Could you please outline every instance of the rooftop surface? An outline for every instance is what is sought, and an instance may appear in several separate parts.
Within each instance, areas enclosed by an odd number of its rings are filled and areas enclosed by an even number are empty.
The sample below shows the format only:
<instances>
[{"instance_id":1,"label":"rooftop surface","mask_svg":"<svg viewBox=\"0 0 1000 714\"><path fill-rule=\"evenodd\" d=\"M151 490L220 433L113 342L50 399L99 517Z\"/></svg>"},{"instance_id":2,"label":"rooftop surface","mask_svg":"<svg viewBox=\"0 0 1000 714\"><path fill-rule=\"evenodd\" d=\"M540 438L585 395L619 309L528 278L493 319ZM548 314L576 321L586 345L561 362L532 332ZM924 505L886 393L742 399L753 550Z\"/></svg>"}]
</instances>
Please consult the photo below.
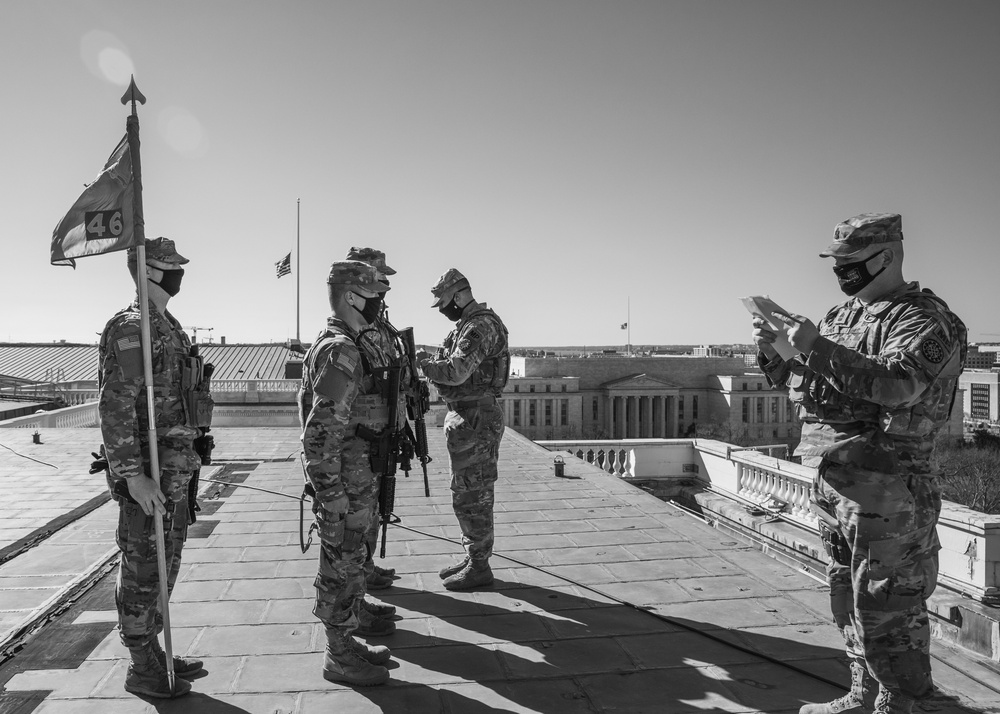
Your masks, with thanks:
<instances>
[{"instance_id":1,"label":"rooftop surface","mask_svg":"<svg viewBox=\"0 0 1000 714\"><path fill-rule=\"evenodd\" d=\"M496 511L495 587L459 593L445 591L436 572L462 556L448 486L448 461L440 428L431 428L430 498L425 498L419 471L398 480L396 510L404 527L390 527L386 564L400 574L392 588L372 594L400 609L396 634L369 640L393 649L389 685L355 690L322 679L323 629L311 613L318 546L303 555L298 548L299 471L297 429L217 429L216 463L201 476L294 496L204 482L203 514L191 529L171 607L175 651L205 658L207 674L193 681L194 693L173 702L147 702L122 690L128 655L117 639L113 593L115 506L102 500L103 476L86 474L99 434L95 429L42 430L42 444L32 444L30 430L0 429L0 612L0 651L14 655L0 665L0 712L55 714L66 712L304 713L319 712L797 712L802 703L834 699L848 679L840 635L830 620L825 587L692 516L588 464L567 457L566 479L553 476L552 454L508 429L502 445ZM993 668L934 642L934 665L939 694L920 709L937 712L1000 712L1000 677ZM74 603L64 606L65 594L93 582ZM44 621L32 636L24 636L25 624Z\"/></svg>"}]
</instances>

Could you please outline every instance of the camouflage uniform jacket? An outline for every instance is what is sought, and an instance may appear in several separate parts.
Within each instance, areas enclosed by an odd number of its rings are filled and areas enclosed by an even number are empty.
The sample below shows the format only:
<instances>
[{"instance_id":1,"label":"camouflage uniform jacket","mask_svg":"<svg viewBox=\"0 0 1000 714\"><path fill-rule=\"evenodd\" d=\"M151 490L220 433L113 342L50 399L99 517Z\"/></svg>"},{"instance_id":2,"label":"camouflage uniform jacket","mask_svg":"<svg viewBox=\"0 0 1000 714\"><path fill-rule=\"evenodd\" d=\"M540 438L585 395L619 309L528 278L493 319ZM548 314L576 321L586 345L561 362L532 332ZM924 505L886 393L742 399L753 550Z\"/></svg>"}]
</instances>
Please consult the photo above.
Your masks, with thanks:
<instances>
[{"instance_id":1,"label":"camouflage uniform jacket","mask_svg":"<svg viewBox=\"0 0 1000 714\"><path fill-rule=\"evenodd\" d=\"M367 469L368 442L356 435L357 424L362 423L376 431L384 428L388 415L381 384L373 374L373 369L388 366L386 356L358 337L352 328L336 317L330 317L326 331L321 332L306 354L303 364L303 376L298 396L299 414L307 474L316 491L319 503L343 494L345 484L341 477L346 465L345 457L361 462L347 467Z\"/></svg>"},{"instance_id":2,"label":"camouflage uniform jacket","mask_svg":"<svg viewBox=\"0 0 1000 714\"><path fill-rule=\"evenodd\" d=\"M966 327L941 299L913 282L903 286L875 302L865 305L855 297L831 310L818 326L820 334L809 355L785 361L778 357L761 366L773 387L786 385L803 426L801 441L796 451L806 465L818 466L822 460L890 473L928 473L935 434L949 418L967 348Z\"/></svg>"},{"instance_id":3,"label":"camouflage uniform jacket","mask_svg":"<svg viewBox=\"0 0 1000 714\"><path fill-rule=\"evenodd\" d=\"M137 299L132 305L116 314L106 325L99 344L99 375L100 385L99 408L101 430L112 477L131 478L149 472L143 464L149 461L148 418L141 340L139 303ZM193 448L193 440L201 434L199 429L189 425L182 385L182 367L190 351L190 341L177 320L168 312L164 316L150 303L149 315L158 457L161 470L191 472L200 468L200 460Z\"/></svg>"},{"instance_id":4,"label":"camouflage uniform jacket","mask_svg":"<svg viewBox=\"0 0 1000 714\"><path fill-rule=\"evenodd\" d=\"M487 396L499 397L509 377L510 363L507 329L495 312L484 304L476 306L461 318L445 340L438 357L424 362L423 369L427 378L436 384L443 398L450 402Z\"/></svg>"}]
</instances>

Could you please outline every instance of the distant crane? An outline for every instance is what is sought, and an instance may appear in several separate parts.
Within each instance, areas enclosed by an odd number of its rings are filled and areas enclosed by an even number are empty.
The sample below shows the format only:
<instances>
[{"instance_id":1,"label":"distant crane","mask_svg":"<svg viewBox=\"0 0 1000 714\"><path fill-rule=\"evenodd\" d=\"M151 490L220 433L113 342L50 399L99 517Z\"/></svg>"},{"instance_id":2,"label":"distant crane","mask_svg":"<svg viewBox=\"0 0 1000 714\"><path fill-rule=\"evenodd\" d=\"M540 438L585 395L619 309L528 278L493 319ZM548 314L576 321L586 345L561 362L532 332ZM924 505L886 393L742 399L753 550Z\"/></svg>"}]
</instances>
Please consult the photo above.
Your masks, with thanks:
<instances>
[{"instance_id":1,"label":"distant crane","mask_svg":"<svg viewBox=\"0 0 1000 714\"><path fill-rule=\"evenodd\" d=\"M212 341L211 333L214 327L207 327L185 326L184 329L192 331L193 337L193 342L197 344L198 342L198 331L206 331L210 333L209 335L208 342L210 345Z\"/></svg>"}]
</instances>

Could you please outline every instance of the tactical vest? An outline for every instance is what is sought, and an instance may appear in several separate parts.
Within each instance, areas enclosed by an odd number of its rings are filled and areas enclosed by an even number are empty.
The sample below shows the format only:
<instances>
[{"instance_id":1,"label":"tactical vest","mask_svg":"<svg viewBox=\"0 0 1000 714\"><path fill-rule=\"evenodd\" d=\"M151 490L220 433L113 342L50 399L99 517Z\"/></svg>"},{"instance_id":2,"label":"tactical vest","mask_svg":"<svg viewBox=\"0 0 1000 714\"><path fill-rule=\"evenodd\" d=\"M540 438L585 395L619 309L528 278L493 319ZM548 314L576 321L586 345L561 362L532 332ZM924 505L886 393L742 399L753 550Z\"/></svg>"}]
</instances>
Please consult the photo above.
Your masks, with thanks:
<instances>
[{"instance_id":1,"label":"tactical vest","mask_svg":"<svg viewBox=\"0 0 1000 714\"><path fill-rule=\"evenodd\" d=\"M343 331L335 328L327 328L316 340L306 353L303 364L302 394L300 396L300 423L305 424L313 405L312 375L315 370L314 360L321 347L329 343L338 335L344 335L354 343L360 354L363 374L358 394L353 401L346 433L348 439L354 439L359 423L374 431L380 431L388 425L389 412L384 395L384 380L380 378L377 370L373 369L371 358L364 347L363 342Z\"/></svg>"},{"instance_id":2,"label":"tactical vest","mask_svg":"<svg viewBox=\"0 0 1000 714\"><path fill-rule=\"evenodd\" d=\"M807 368L794 367L788 381L790 399L795 403L798 417L805 423L847 424L859 422L877 426L879 431L894 438L921 439L934 433L949 417L957 390L959 376L966 358L966 327L959 318L950 311L944 301L928 290L918 292L908 291L896 296L877 316L868 312L863 306L835 308L836 316L832 321L823 320L820 330L822 335L840 345L868 356L877 356L881 348L883 320L903 305L918 305L929 312L936 313L943 324L949 324L960 347L949 356L949 360L939 371L929 393L923 396L917 404L893 409L871 402L852 398L836 390L826 379L816 376Z\"/></svg>"},{"instance_id":3,"label":"tactical vest","mask_svg":"<svg viewBox=\"0 0 1000 714\"><path fill-rule=\"evenodd\" d=\"M510 356L508 340L508 330L500 318L492 309L486 308L470 313L469 318L480 315L495 321L503 337L502 344L496 352L487 356L474 372L471 379L474 386L484 391L499 394L508 383L510 372Z\"/></svg>"},{"instance_id":4,"label":"tactical vest","mask_svg":"<svg viewBox=\"0 0 1000 714\"><path fill-rule=\"evenodd\" d=\"M176 331L180 348L174 350L173 339L159 341L162 346L160 353L161 359L169 362L170 383L180 382L180 392L183 410L183 425L199 429L211 427L214 404L210 391L210 376L212 369L198 353L197 347L190 344L186 334L179 327ZM134 305L118 312L106 326L99 339L99 362L98 389L103 386L106 360L109 348L108 341L111 328L120 317L133 312ZM139 409L137 415L144 429L148 425L145 410ZM165 365L153 364L154 376L165 371ZM151 330L159 340L160 335L151 327L155 318L150 317ZM146 393L143 388L139 399L144 402ZM157 351L153 349L153 359L157 357ZM162 417L158 416L158 426Z\"/></svg>"}]
</instances>

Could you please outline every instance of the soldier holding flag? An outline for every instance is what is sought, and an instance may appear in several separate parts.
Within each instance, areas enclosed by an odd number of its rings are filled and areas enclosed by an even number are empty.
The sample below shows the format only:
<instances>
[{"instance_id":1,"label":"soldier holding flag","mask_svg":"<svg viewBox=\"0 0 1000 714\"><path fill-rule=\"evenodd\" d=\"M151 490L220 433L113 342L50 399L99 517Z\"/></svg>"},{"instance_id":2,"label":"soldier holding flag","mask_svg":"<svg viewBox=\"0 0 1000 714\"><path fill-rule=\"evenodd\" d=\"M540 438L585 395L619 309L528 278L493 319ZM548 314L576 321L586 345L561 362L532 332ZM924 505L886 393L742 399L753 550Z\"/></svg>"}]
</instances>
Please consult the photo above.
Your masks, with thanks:
<instances>
[{"instance_id":1,"label":"soldier holding flag","mask_svg":"<svg viewBox=\"0 0 1000 714\"><path fill-rule=\"evenodd\" d=\"M147 281L153 369L155 425L160 468L158 485L150 476L148 425L140 336L140 312L138 300L114 316L106 325L99 344L101 386L99 408L101 429L109 467L109 484L121 509L116 541L122 554L116 592L121 641L130 651L131 661L125 682L127 692L162 698L184 695L192 686L180 679L172 692L167 676L166 657L156 637L164 625L157 601L159 583L154 518L165 519L164 557L167 563L167 587L171 591L177 577L188 521L188 484L201 462L193 443L203 432L199 427L210 404L198 403L199 386L190 375L197 375L200 358L191 355L191 345L179 322L165 309L169 300L179 291L187 259L180 255L170 239L145 240L146 265L138 267L136 249L128 250L128 267L134 281ZM173 671L180 677L192 676L203 668L200 660L173 657Z\"/></svg>"},{"instance_id":2,"label":"soldier holding flag","mask_svg":"<svg viewBox=\"0 0 1000 714\"><path fill-rule=\"evenodd\" d=\"M208 390L209 366L202 362L178 323L166 310L167 301L179 291L186 259L177 252L172 241L163 238L147 241L144 236L139 129L136 105L147 102L132 80L120 102L131 107L123 137L95 181L88 185L52 233L51 264L75 266L75 258L128 250L128 266L137 287L137 301L108 321L99 344L100 418L106 460L99 459L92 468L107 469L110 490L121 508L117 539L122 555L116 593L122 642L129 648L131 660L125 683L126 691L158 698L173 698L190 692L191 685L175 679L201 671L202 662L173 657L168 594L177 576L187 526L186 489L201 461L195 450L195 438L205 435L211 421L212 400ZM162 631L162 649L156 636Z\"/></svg>"}]
</instances>

